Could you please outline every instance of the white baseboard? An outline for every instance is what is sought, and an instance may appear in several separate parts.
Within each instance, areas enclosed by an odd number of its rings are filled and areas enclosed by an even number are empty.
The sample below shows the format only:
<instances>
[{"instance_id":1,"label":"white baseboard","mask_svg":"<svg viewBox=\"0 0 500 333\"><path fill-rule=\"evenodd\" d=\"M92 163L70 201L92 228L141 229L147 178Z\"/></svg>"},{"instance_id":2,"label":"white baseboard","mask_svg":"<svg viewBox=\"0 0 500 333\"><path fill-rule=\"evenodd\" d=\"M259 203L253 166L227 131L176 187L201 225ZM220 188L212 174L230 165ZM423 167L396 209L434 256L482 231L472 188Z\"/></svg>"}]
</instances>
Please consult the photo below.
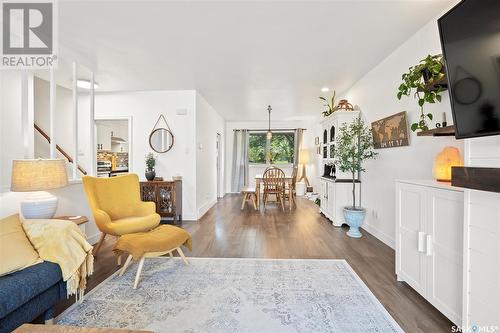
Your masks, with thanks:
<instances>
[{"instance_id":1,"label":"white baseboard","mask_svg":"<svg viewBox=\"0 0 500 333\"><path fill-rule=\"evenodd\" d=\"M207 211L211 208L217 203L217 199L214 199L210 201L201 206L198 210L198 219L200 219L205 215Z\"/></svg>"},{"instance_id":2,"label":"white baseboard","mask_svg":"<svg viewBox=\"0 0 500 333\"><path fill-rule=\"evenodd\" d=\"M395 249L395 241L394 237L392 237L383 232L382 232L378 229L370 225L371 224L364 223L362 227L362 228L387 245L393 249Z\"/></svg>"}]
</instances>

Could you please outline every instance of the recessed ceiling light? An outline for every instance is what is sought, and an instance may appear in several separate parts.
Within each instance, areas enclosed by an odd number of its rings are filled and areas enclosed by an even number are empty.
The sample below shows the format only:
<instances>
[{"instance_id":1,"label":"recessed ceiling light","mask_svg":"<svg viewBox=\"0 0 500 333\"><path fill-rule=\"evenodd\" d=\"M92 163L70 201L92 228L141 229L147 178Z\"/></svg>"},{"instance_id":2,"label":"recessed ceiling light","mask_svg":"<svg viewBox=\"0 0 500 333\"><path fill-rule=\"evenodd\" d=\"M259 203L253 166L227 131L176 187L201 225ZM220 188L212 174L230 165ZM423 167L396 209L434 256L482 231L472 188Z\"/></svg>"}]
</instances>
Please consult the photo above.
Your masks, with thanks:
<instances>
[{"instance_id":1,"label":"recessed ceiling light","mask_svg":"<svg viewBox=\"0 0 500 333\"><path fill-rule=\"evenodd\" d=\"M321 91L325 93L328 92L329 92L329 88L327 87L323 87L322 86Z\"/></svg>"},{"instance_id":2,"label":"recessed ceiling light","mask_svg":"<svg viewBox=\"0 0 500 333\"><path fill-rule=\"evenodd\" d=\"M85 89L90 89L91 85L90 80L80 79L78 79L77 82L77 87ZM99 87L99 86L95 81L94 83L94 89L98 89Z\"/></svg>"}]
</instances>

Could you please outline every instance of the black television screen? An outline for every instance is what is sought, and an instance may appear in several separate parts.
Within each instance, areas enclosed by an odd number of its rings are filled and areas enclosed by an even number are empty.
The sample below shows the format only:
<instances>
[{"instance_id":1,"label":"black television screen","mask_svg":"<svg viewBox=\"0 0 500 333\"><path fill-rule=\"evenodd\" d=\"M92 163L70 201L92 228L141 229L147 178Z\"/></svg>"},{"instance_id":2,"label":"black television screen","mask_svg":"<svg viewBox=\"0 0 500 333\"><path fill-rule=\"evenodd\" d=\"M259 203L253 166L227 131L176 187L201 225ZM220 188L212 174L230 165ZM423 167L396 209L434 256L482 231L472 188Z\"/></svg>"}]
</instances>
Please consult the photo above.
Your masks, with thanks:
<instances>
[{"instance_id":1,"label":"black television screen","mask_svg":"<svg viewBox=\"0 0 500 333\"><path fill-rule=\"evenodd\" d=\"M438 20L441 42L446 64L450 97L457 138L465 138L500 134L500 0L464 0Z\"/></svg>"}]
</instances>

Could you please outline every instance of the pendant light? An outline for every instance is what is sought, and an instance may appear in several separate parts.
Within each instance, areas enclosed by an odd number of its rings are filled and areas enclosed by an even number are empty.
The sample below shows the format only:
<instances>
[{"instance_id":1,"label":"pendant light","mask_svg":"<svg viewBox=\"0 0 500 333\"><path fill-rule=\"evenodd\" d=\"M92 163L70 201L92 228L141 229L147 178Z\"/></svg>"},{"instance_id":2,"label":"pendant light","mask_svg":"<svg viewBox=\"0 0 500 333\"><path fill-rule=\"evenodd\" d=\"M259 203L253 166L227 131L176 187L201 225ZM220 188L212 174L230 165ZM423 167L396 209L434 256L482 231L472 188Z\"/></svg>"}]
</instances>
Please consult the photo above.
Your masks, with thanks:
<instances>
[{"instance_id":1,"label":"pendant light","mask_svg":"<svg viewBox=\"0 0 500 333\"><path fill-rule=\"evenodd\" d=\"M271 140L272 136L272 134L270 126L270 119L271 111L272 109L270 105L269 105L267 109L268 111L268 124L267 139L270 140Z\"/></svg>"}]
</instances>

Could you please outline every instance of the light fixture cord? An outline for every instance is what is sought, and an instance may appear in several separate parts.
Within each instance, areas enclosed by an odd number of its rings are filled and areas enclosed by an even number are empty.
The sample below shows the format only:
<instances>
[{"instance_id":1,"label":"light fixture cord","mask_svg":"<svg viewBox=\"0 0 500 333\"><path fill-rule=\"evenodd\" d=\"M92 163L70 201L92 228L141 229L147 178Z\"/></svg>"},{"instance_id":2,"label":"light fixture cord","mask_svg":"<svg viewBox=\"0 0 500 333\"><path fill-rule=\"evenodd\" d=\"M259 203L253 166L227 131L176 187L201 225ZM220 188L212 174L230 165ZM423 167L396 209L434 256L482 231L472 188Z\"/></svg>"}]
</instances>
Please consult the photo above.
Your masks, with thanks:
<instances>
[{"instance_id":1,"label":"light fixture cord","mask_svg":"<svg viewBox=\"0 0 500 333\"><path fill-rule=\"evenodd\" d=\"M269 123L268 128L268 132L270 132L270 117L271 111L272 109L270 105L268 107L268 115L269 113L268 120L268 125Z\"/></svg>"}]
</instances>

